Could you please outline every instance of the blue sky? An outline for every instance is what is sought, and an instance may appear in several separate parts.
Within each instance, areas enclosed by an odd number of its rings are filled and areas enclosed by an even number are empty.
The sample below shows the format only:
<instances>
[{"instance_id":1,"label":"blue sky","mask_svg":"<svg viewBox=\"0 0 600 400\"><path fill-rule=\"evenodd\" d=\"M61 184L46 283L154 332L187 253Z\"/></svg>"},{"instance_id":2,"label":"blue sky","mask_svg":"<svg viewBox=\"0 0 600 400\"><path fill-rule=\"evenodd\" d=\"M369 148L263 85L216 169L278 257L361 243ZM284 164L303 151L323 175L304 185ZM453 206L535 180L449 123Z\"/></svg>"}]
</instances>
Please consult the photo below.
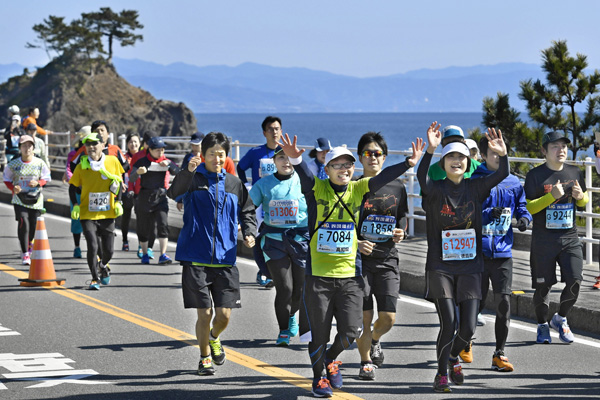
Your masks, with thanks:
<instances>
[{"instance_id":1,"label":"blue sky","mask_svg":"<svg viewBox=\"0 0 600 400\"><path fill-rule=\"evenodd\" d=\"M330 0L279 1L269 0L240 1L126 0L114 1L30 0L26 2L3 2L1 9L2 64L44 65L48 60L44 51L25 49L25 43L36 39L31 27L49 15L64 16L68 22L86 12L109 6L115 11L134 9L139 11L145 40L134 47L115 47L115 57L133 58L165 64L180 62L196 65L237 65L247 61L282 67L301 67L360 77L389 75L424 68L438 68L512 62L540 63L540 51L550 46L553 40L567 40L570 52L586 54L591 68L600 68L600 54L598 20L600 13L600 1L584 0L570 3L556 0L536 1L473 1Z\"/></svg>"}]
</instances>

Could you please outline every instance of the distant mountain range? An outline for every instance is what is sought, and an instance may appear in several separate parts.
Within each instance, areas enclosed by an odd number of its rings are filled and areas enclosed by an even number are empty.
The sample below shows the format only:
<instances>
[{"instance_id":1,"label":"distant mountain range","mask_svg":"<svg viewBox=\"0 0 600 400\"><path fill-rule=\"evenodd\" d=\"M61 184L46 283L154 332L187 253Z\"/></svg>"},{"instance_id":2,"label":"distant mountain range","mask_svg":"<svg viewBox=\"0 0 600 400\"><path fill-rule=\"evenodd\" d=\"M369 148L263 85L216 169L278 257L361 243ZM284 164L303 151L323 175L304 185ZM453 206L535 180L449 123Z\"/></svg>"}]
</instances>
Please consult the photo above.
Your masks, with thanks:
<instances>
[{"instance_id":1,"label":"distant mountain range","mask_svg":"<svg viewBox=\"0 0 600 400\"><path fill-rule=\"evenodd\" d=\"M351 112L480 112L484 96L495 96L497 92L508 93L513 107L524 111L524 104L518 97L520 81L528 79L543 79L543 73L539 65L520 63L507 63L466 67L452 67L441 69L423 69L383 77L359 78L301 68L283 68L250 63L245 63L235 67L223 66L212 66L200 67L182 63L163 65L146 61L115 58L114 63L118 73L133 85L145 89L158 98L184 103L196 113L218 113ZM8 73L19 74L24 70L22 65L0 65L0 80L5 81Z\"/></svg>"}]
</instances>

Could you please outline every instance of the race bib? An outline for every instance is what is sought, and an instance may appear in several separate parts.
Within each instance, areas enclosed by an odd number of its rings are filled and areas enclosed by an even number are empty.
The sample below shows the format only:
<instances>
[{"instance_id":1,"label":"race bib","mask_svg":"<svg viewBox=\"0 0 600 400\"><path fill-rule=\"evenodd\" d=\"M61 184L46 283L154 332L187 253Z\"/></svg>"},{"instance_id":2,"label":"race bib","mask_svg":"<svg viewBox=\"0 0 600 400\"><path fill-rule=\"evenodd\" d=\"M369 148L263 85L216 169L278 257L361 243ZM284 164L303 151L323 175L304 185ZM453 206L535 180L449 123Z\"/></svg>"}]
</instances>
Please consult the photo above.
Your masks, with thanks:
<instances>
[{"instance_id":1,"label":"race bib","mask_svg":"<svg viewBox=\"0 0 600 400\"><path fill-rule=\"evenodd\" d=\"M88 208L90 212L94 212L109 211L111 207L109 203L110 197L110 192L89 192L89 203Z\"/></svg>"},{"instance_id":2,"label":"race bib","mask_svg":"<svg viewBox=\"0 0 600 400\"><path fill-rule=\"evenodd\" d=\"M24 192L32 191L37 189L37 187L34 188L29 186L29 182L32 180L38 180L38 177L34 176L29 176L23 175L18 177L17 183L21 188Z\"/></svg>"},{"instance_id":3,"label":"race bib","mask_svg":"<svg viewBox=\"0 0 600 400\"><path fill-rule=\"evenodd\" d=\"M394 230L396 226L396 218L393 216L387 216L373 215L373 214L366 217L362 224L361 233L363 237L367 240L375 242L385 242L392 238Z\"/></svg>"},{"instance_id":4,"label":"race bib","mask_svg":"<svg viewBox=\"0 0 600 400\"><path fill-rule=\"evenodd\" d=\"M553 204L547 207L546 212L546 229L569 229L573 227L573 216L574 208L572 202L567 204Z\"/></svg>"},{"instance_id":5,"label":"race bib","mask_svg":"<svg viewBox=\"0 0 600 400\"><path fill-rule=\"evenodd\" d=\"M500 217L495 219L488 224L483 226L483 230L482 231L483 235L494 236L504 236L508 231L511 225L512 219L511 209L507 207L502 209L502 213Z\"/></svg>"},{"instance_id":6,"label":"race bib","mask_svg":"<svg viewBox=\"0 0 600 400\"><path fill-rule=\"evenodd\" d=\"M346 254L351 253L354 240L354 223L350 222L326 222L317 230L317 251L323 253L329 253Z\"/></svg>"},{"instance_id":7,"label":"race bib","mask_svg":"<svg viewBox=\"0 0 600 400\"><path fill-rule=\"evenodd\" d=\"M274 226L289 225L297 225L299 222L298 212L299 204L298 200L271 200L269 203L269 218L270 224Z\"/></svg>"},{"instance_id":8,"label":"race bib","mask_svg":"<svg viewBox=\"0 0 600 400\"><path fill-rule=\"evenodd\" d=\"M272 174L276 172L276 167L272 159L270 158L262 158L264 159L260 159L260 161L259 176L262 178Z\"/></svg>"},{"instance_id":9,"label":"race bib","mask_svg":"<svg viewBox=\"0 0 600 400\"><path fill-rule=\"evenodd\" d=\"M476 258L476 237L475 230L471 228L472 229L454 230L442 230L442 258L444 261L463 260L468 260Z\"/></svg>"},{"instance_id":10,"label":"race bib","mask_svg":"<svg viewBox=\"0 0 600 400\"><path fill-rule=\"evenodd\" d=\"M10 138L11 140L11 147L19 148L19 144L20 136L12 136L12 134Z\"/></svg>"}]
</instances>

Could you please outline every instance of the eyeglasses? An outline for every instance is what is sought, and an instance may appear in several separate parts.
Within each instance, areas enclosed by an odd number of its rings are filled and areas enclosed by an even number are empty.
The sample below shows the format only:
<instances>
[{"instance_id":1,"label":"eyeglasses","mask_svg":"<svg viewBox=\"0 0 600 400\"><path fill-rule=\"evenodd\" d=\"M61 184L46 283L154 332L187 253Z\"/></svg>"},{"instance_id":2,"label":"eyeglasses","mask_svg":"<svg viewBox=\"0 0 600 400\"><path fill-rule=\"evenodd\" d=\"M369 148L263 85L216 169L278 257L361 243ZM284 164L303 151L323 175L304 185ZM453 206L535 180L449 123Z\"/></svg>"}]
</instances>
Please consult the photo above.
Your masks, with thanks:
<instances>
[{"instance_id":1,"label":"eyeglasses","mask_svg":"<svg viewBox=\"0 0 600 400\"><path fill-rule=\"evenodd\" d=\"M100 143L97 141L87 141L84 144L85 146L89 146L90 147L98 145Z\"/></svg>"},{"instance_id":2,"label":"eyeglasses","mask_svg":"<svg viewBox=\"0 0 600 400\"><path fill-rule=\"evenodd\" d=\"M341 163L329 164L333 169L338 170L343 168L346 169L353 167L354 163L352 162L348 162L344 163Z\"/></svg>"},{"instance_id":3,"label":"eyeglasses","mask_svg":"<svg viewBox=\"0 0 600 400\"><path fill-rule=\"evenodd\" d=\"M375 157L380 157L384 155L382 151L377 150L377 151L366 150L362 152L362 156L365 157L369 158L374 156Z\"/></svg>"}]
</instances>

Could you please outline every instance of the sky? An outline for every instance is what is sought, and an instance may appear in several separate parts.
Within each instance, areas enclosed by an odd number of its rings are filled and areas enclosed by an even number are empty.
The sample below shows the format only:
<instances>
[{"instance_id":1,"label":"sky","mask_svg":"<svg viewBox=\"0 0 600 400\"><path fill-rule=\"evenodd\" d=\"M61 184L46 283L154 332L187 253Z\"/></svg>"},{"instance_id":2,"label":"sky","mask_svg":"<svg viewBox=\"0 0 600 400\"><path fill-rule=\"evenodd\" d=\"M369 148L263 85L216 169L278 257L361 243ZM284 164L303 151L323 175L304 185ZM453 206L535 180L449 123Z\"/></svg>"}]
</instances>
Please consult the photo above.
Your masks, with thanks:
<instances>
[{"instance_id":1,"label":"sky","mask_svg":"<svg viewBox=\"0 0 600 400\"><path fill-rule=\"evenodd\" d=\"M150 0L88 1L58 0L29 0L25 2L3 2L0 29L2 36L0 64L18 63L27 66L43 66L49 61L46 53L39 49L26 49L24 45L37 39L32 25L42 22L48 15L63 16L68 23L84 12L96 11L107 6L113 10L132 9L139 11L144 40L133 47L115 46L114 57L144 60L166 65L177 61L199 66L216 65L236 66L247 61L279 67L301 67L357 77L385 76L424 68L437 69L453 66L488 65L509 62L541 63L541 50L550 47L554 40L566 40L571 53L587 55L590 68L600 70L600 54L598 20L600 13L600 0L583 0L569 3L555 0L538 1L424 0L420 1L392 0L310 0L296 1L274 0L234 1L230 0L162 1Z\"/></svg>"}]
</instances>

